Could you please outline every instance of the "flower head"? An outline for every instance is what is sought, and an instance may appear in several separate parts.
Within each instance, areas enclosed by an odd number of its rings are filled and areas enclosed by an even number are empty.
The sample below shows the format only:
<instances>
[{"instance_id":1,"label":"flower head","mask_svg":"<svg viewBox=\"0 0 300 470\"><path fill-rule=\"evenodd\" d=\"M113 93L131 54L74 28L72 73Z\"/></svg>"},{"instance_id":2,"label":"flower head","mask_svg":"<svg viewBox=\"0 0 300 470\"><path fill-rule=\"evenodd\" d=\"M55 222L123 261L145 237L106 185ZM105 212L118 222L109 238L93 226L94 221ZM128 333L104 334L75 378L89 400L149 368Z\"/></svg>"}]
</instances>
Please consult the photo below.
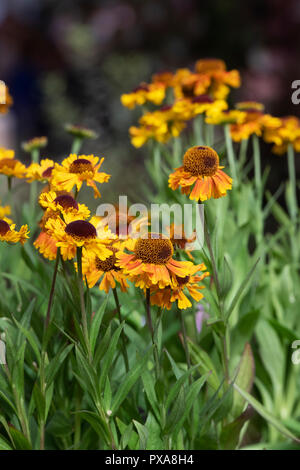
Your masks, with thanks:
<instances>
[{"instance_id":1,"label":"flower head","mask_svg":"<svg viewBox=\"0 0 300 470\"><path fill-rule=\"evenodd\" d=\"M10 176L18 178L22 178L25 176L26 172L26 167L18 160L14 158L14 151L3 148L0 148L0 174L3 174L7 176Z\"/></svg>"},{"instance_id":2,"label":"flower head","mask_svg":"<svg viewBox=\"0 0 300 470\"><path fill-rule=\"evenodd\" d=\"M99 259L99 257L93 253L87 251L83 257L82 261L83 277L86 278L89 287L92 287L100 280L99 290L103 290L107 293L112 288L113 290L116 286L116 282L120 284L120 287L123 292L127 291L128 285L126 277L121 270L116 264L117 259L116 254L119 249L112 245L107 247L110 251L110 256L104 260Z\"/></svg>"},{"instance_id":3,"label":"flower head","mask_svg":"<svg viewBox=\"0 0 300 470\"><path fill-rule=\"evenodd\" d=\"M281 155L287 152L288 145L292 144L296 152L300 150L300 121L297 117L293 116L287 116L277 120L277 124L272 127L268 126L264 128L263 137L265 141L269 143L273 143L272 151L276 154Z\"/></svg>"},{"instance_id":4,"label":"flower head","mask_svg":"<svg viewBox=\"0 0 300 470\"><path fill-rule=\"evenodd\" d=\"M6 216L11 214L11 210L10 206L6 205L8 206L0 206L0 219L5 221L9 224L12 224L12 220L7 217Z\"/></svg>"},{"instance_id":5,"label":"flower head","mask_svg":"<svg viewBox=\"0 0 300 470\"><path fill-rule=\"evenodd\" d=\"M29 182L36 181L49 181L52 175L52 170L54 169L54 165L55 165L54 161L49 159L43 159L38 163L31 163L27 169L26 172L27 181Z\"/></svg>"},{"instance_id":6,"label":"flower head","mask_svg":"<svg viewBox=\"0 0 300 470\"><path fill-rule=\"evenodd\" d=\"M56 259L57 253L57 251L56 240L52 237L46 232L42 230L33 244L36 249L47 259L52 260Z\"/></svg>"},{"instance_id":7,"label":"flower head","mask_svg":"<svg viewBox=\"0 0 300 470\"><path fill-rule=\"evenodd\" d=\"M205 272L200 275L187 275L185 278L175 277L174 282L172 286L167 286L162 289L158 289L153 286L150 290L150 301L152 305L157 305L163 308L170 309L173 303L177 302L178 308L183 310L192 306L192 304L186 294L189 294L194 300L198 301L202 299L203 295L200 291L205 287L199 283L206 277L209 276L209 272ZM206 269L205 264L194 266L194 272L205 271Z\"/></svg>"},{"instance_id":8,"label":"flower head","mask_svg":"<svg viewBox=\"0 0 300 470\"><path fill-rule=\"evenodd\" d=\"M173 285L175 281L174 275L183 278L190 274L194 267L193 263L186 261L178 261L173 258L174 250L171 240L161 234L148 233L146 238L140 238L136 240L128 240L126 247L129 253L121 252L116 254L118 260L116 265L120 267L127 276L134 282L136 286L144 289L155 285L161 289L168 285Z\"/></svg>"},{"instance_id":9,"label":"flower head","mask_svg":"<svg viewBox=\"0 0 300 470\"><path fill-rule=\"evenodd\" d=\"M196 146L187 150L183 158L183 166L176 169L169 177L169 186L173 191L181 187L181 192L185 194L189 194L190 199L198 201L202 201L212 198L218 198L226 195L227 190L231 189L232 185L232 179L222 171L223 167L219 166L219 159L218 155L212 148L205 146Z\"/></svg>"},{"instance_id":10,"label":"flower head","mask_svg":"<svg viewBox=\"0 0 300 470\"><path fill-rule=\"evenodd\" d=\"M0 221L0 241L5 241L11 243L16 243L20 242L23 245L29 237L28 225L23 225L18 232L15 229L15 224L9 224L6 220L2 219Z\"/></svg>"},{"instance_id":11,"label":"flower head","mask_svg":"<svg viewBox=\"0 0 300 470\"><path fill-rule=\"evenodd\" d=\"M81 126L69 124L68 123L65 127L65 131L69 134L80 139L96 139L97 137L97 133L90 129Z\"/></svg>"},{"instance_id":12,"label":"flower head","mask_svg":"<svg viewBox=\"0 0 300 470\"><path fill-rule=\"evenodd\" d=\"M61 165L56 164L52 172L51 185L54 190L65 190L70 192L75 185L78 191L81 189L83 182L86 182L87 186L92 187L94 191L94 197L101 197L100 193L95 183L102 183L107 182L111 176L103 172L98 172L104 160L102 157L99 162L99 158L93 155L78 155L72 154L64 160Z\"/></svg>"},{"instance_id":13,"label":"flower head","mask_svg":"<svg viewBox=\"0 0 300 470\"><path fill-rule=\"evenodd\" d=\"M96 228L93 220L88 221L80 219L74 220L74 217L66 214L64 221L60 217L52 218L51 216L45 224L45 228L47 232L56 242L56 246L60 247L62 256L64 260L75 258L77 247L82 247L86 251L92 252L102 260L103 260L110 256L110 252L106 245L110 243L113 238L112 234L108 232L104 233L105 238L98 238Z\"/></svg>"},{"instance_id":14,"label":"flower head","mask_svg":"<svg viewBox=\"0 0 300 470\"><path fill-rule=\"evenodd\" d=\"M165 97L165 84L158 82L150 84L142 83L137 87L130 93L124 94L121 97L121 101L124 106L130 109L134 109L137 105L139 106L143 105L147 102L150 102L156 105L160 105L163 101Z\"/></svg>"},{"instance_id":15,"label":"flower head","mask_svg":"<svg viewBox=\"0 0 300 470\"><path fill-rule=\"evenodd\" d=\"M39 198L39 203L41 207L59 215L71 214L75 217L79 219L87 219L90 215L90 211L86 205L77 203L75 199L69 194L58 194L54 191L42 192Z\"/></svg>"},{"instance_id":16,"label":"flower head","mask_svg":"<svg viewBox=\"0 0 300 470\"><path fill-rule=\"evenodd\" d=\"M25 152L30 153L34 150L38 150L47 146L48 142L48 141L47 137L43 136L41 137L36 137L28 141L24 142L23 141L22 147Z\"/></svg>"}]
</instances>

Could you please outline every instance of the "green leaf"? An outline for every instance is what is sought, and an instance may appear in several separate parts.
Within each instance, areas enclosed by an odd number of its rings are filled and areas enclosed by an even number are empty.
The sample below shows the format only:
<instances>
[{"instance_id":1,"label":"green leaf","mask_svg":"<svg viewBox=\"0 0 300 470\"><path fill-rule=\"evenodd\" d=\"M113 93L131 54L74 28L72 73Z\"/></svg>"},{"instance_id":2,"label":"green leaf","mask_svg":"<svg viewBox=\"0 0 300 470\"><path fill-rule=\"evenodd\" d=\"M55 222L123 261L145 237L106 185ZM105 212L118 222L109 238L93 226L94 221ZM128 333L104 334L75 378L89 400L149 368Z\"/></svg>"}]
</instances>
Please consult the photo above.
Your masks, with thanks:
<instances>
[{"instance_id":1,"label":"green leaf","mask_svg":"<svg viewBox=\"0 0 300 470\"><path fill-rule=\"evenodd\" d=\"M260 258L258 258L244 280L241 284L238 290L229 307L226 313L225 314L225 319L228 320L230 316L237 304L244 290L255 270Z\"/></svg>"},{"instance_id":2,"label":"green leaf","mask_svg":"<svg viewBox=\"0 0 300 470\"><path fill-rule=\"evenodd\" d=\"M93 355L95 348L100 328L102 321L106 308L108 300L108 295L105 300L102 303L100 307L93 318L91 322L90 333L90 341L91 351Z\"/></svg>"},{"instance_id":3,"label":"green leaf","mask_svg":"<svg viewBox=\"0 0 300 470\"><path fill-rule=\"evenodd\" d=\"M135 366L126 374L113 400L112 409L112 416L116 413L119 407L124 400L135 383L142 374L148 360L149 355L152 348L144 355L144 357L139 360Z\"/></svg>"},{"instance_id":4,"label":"green leaf","mask_svg":"<svg viewBox=\"0 0 300 470\"><path fill-rule=\"evenodd\" d=\"M32 447L30 443L23 433L17 429L13 427L10 427L10 434L14 444L14 447L18 450L32 450Z\"/></svg>"},{"instance_id":5,"label":"green leaf","mask_svg":"<svg viewBox=\"0 0 300 470\"><path fill-rule=\"evenodd\" d=\"M299 439L292 433L276 418L268 411L251 395L247 392L241 389L237 384L233 384L234 389L238 391L245 400L257 411L259 415L269 423L275 427L280 433L288 438L300 443L300 439Z\"/></svg>"},{"instance_id":6,"label":"green leaf","mask_svg":"<svg viewBox=\"0 0 300 470\"><path fill-rule=\"evenodd\" d=\"M240 362L238 366L238 370L235 382L241 389L250 392L253 384L255 372L255 365L253 356L250 344L248 342L245 346ZM245 405L245 400L238 392L234 390L233 397L233 405L231 413L234 418L240 416L244 409Z\"/></svg>"},{"instance_id":7,"label":"green leaf","mask_svg":"<svg viewBox=\"0 0 300 470\"><path fill-rule=\"evenodd\" d=\"M101 370L101 372L99 382L99 388L101 391L104 387L107 375L112 363L114 355L115 355L118 343L119 338L122 330L124 326L124 322L122 322L118 327L114 333L112 337L107 351L103 358L101 365L102 365Z\"/></svg>"},{"instance_id":8,"label":"green leaf","mask_svg":"<svg viewBox=\"0 0 300 470\"><path fill-rule=\"evenodd\" d=\"M13 449L10 445L4 438L0 436L0 448L1 452L3 450L13 450Z\"/></svg>"},{"instance_id":9,"label":"green leaf","mask_svg":"<svg viewBox=\"0 0 300 470\"><path fill-rule=\"evenodd\" d=\"M160 414L158 406L158 402L155 390L154 380L152 375L148 369L145 369L143 373L142 374L142 379L144 387L144 390L151 406L158 420L160 419Z\"/></svg>"},{"instance_id":10,"label":"green leaf","mask_svg":"<svg viewBox=\"0 0 300 470\"><path fill-rule=\"evenodd\" d=\"M146 427L137 421L135 420L133 420L133 422L137 430L139 437L140 446L140 450L145 450L146 448L148 436L148 431Z\"/></svg>"},{"instance_id":11,"label":"green leaf","mask_svg":"<svg viewBox=\"0 0 300 470\"><path fill-rule=\"evenodd\" d=\"M220 383L215 367L212 361L207 353L202 349L198 346L193 343L189 338L188 341L188 345L191 356L192 361L196 364L200 364L198 367L200 374L205 374L209 372L210 373L207 380L208 384L215 390L219 390Z\"/></svg>"},{"instance_id":12,"label":"green leaf","mask_svg":"<svg viewBox=\"0 0 300 470\"><path fill-rule=\"evenodd\" d=\"M59 370L64 361L74 346L75 345L71 344L65 347L63 346L50 363L46 366L45 373L45 379L47 389L50 386Z\"/></svg>"}]
</instances>

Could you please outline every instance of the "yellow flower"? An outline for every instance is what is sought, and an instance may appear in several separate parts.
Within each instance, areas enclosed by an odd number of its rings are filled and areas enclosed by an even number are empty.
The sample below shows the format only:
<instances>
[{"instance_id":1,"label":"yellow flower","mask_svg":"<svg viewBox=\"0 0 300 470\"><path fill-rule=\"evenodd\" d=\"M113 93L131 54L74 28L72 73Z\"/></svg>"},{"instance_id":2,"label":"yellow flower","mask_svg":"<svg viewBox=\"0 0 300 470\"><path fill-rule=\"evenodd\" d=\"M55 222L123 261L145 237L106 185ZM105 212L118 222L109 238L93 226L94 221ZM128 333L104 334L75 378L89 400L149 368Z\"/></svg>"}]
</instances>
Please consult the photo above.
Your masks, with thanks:
<instances>
[{"instance_id":1,"label":"yellow flower","mask_svg":"<svg viewBox=\"0 0 300 470\"><path fill-rule=\"evenodd\" d=\"M77 203L75 199L71 195L67 194L62 194L60 195L53 191L41 193L39 199L39 203L42 208L52 211L52 213L56 213L64 215L66 214L71 215L79 219L87 219L90 215L90 211L86 205Z\"/></svg>"},{"instance_id":2,"label":"yellow flower","mask_svg":"<svg viewBox=\"0 0 300 470\"><path fill-rule=\"evenodd\" d=\"M139 106L143 105L147 102L150 102L156 105L160 105L163 101L165 97L165 84L158 82L150 84L143 83L136 88L130 93L124 94L121 97L121 101L124 106L130 109L134 109L137 105Z\"/></svg>"},{"instance_id":3,"label":"yellow flower","mask_svg":"<svg viewBox=\"0 0 300 470\"><path fill-rule=\"evenodd\" d=\"M48 143L48 141L47 137L43 136L41 137L36 137L28 141L22 143L22 147L24 151L30 153L34 150L40 149L46 147Z\"/></svg>"},{"instance_id":4,"label":"yellow flower","mask_svg":"<svg viewBox=\"0 0 300 470\"><path fill-rule=\"evenodd\" d=\"M201 95L194 97L191 101L191 103L193 116L197 116L197 115L209 112L214 113L218 113L222 111L227 109L228 105L227 102L222 99L217 99L215 100L208 95Z\"/></svg>"},{"instance_id":5,"label":"yellow flower","mask_svg":"<svg viewBox=\"0 0 300 470\"><path fill-rule=\"evenodd\" d=\"M176 169L169 177L169 187L173 190L177 190L181 185L181 193L188 194L191 200L202 201L212 198L219 198L226 195L227 191L232 188L232 179L222 171L223 167L219 166L219 159L218 155L212 148L205 146L196 146L187 150L183 158L183 166Z\"/></svg>"},{"instance_id":6,"label":"yellow flower","mask_svg":"<svg viewBox=\"0 0 300 470\"><path fill-rule=\"evenodd\" d=\"M7 176L12 176L18 178L22 178L25 176L26 172L26 167L18 160L14 158L14 151L12 150L7 149L3 148L0 148L0 174L3 174Z\"/></svg>"},{"instance_id":7,"label":"yellow flower","mask_svg":"<svg viewBox=\"0 0 300 470\"><path fill-rule=\"evenodd\" d=\"M11 210L10 206L6 205L8 206L0 206L0 219L3 220L9 224L12 224L12 220L6 217L6 216L11 214Z\"/></svg>"},{"instance_id":8,"label":"yellow flower","mask_svg":"<svg viewBox=\"0 0 300 470\"><path fill-rule=\"evenodd\" d=\"M77 247L80 247L95 254L100 260L104 260L111 255L111 251L105 246L111 242L114 236L108 231L102 234L107 238L98 238L96 228L94 224L85 220L74 220L73 217L66 214L64 221L60 217L56 218L49 218L45 225L46 231L52 238L56 240L56 246L60 247L62 256L64 260L75 258Z\"/></svg>"},{"instance_id":9,"label":"yellow flower","mask_svg":"<svg viewBox=\"0 0 300 470\"><path fill-rule=\"evenodd\" d=\"M99 162L99 157L92 155L79 155L77 159L77 154L71 154L68 158L64 159L61 165L56 163L52 172L51 185L54 190L65 190L70 192L75 185L78 191L80 190L84 181L86 182L87 186L94 188L94 197L101 197L100 193L95 183L102 183L106 182L110 179L110 175L98 171L104 161L103 157Z\"/></svg>"},{"instance_id":10,"label":"yellow flower","mask_svg":"<svg viewBox=\"0 0 300 470\"><path fill-rule=\"evenodd\" d=\"M173 286L168 286L163 289L157 289L153 286L150 290L150 301L152 305L156 305L162 308L171 309L173 303L177 302L178 309L185 309L191 307L192 304L186 295L187 292L192 298L198 302L203 298L203 294L200 291L205 287L199 283L210 274L206 272L200 275L189 275L184 278L176 277L176 280ZM206 270L205 264L194 266L195 272Z\"/></svg>"},{"instance_id":11,"label":"yellow flower","mask_svg":"<svg viewBox=\"0 0 300 470\"><path fill-rule=\"evenodd\" d=\"M265 127L263 135L264 140L269 143L273 143L272 151L276 154L280 155L286 153L289 144L293 144L295 150L299 152L300 146L300 121L297 117L293 116L288 116L280 119L277 124L272 127L270 125Z\"/></svg>"},{"instance_id":12,"label":"yellow flower","mask_svg":"<svg viewBox=\"0 0 300 470\"><path fill-rule=\"evenodd\" d=\"M28 182L37 181L46 181L50 179L52 174L52 170L54 169L54 165L55 165L54 161L49 159L43 159L38 163L33 163L28 167L26 171L26 175Z\"/></svg>"},{"instance_id":13,"label":"yellow flower","mask_svg":"<svg viewBox=\"0 0 300 470\"><path fill-rule=\"evenodd\" d=\"M116 265L121 268L124 274L138 287L142 289L149 288L154 285L160 288L163 288L168 285L173 285L175 281L174 275L184 278L185 276L190 275L193 270L194 264L188 261L178 261L173 258L174 250L171 240L161 234L148 233L146 238L141 238L134 240L128 240L125 246L130 253L120 252L116 254L117 260Z\"/></svg>"},{"instance_id":14,"label":"yellow flower","mask_svg":"<svg viewBox=\"0 0 300 470\"><path fill-rule=\"evenodd\" d=\"M246 113L242 111L238 110L223 110L211 108L207 110L206 115L205 122L209 124L218 125L230 124L234 124L238 123L239 124L244 122L246 117Z\"/></svg>"},{"instance_id":15,"label":"yellow flower","mask_svg":"<svg viewBox=\"0 0 300 470\"><path fill-rule=\"evenodd\" d=\"M113 290L116 286L116 282L118 282L122 291L124 292L128 289L128 284L125 276L116 264L117 259L116 256L118 249L112 245L107 247L110 251L110 256L104 260L99 259L96 255L90 252L86 252L82 259L83 278L86 279L90 288L94 286L100 279L101 281L99 287L100 290L104 290L107 294L112 287Z\"/></svg>"},{"instance_id":16,"label":"yellow flower","mask_svg":"<svg viewBox=\"0 0 300 470\"><path fill-rule=\"evenodd\" d=\"M6 221L2 219L0 221L0 241L5 241L11 243L16 243L20 242L23 245L29 237L28 225L22 225L19 231L15 231L15 224L10 224Z\"/></svg>"},{"instance_id":17,"label":"yellow flower","mask_svg":"<svg viewBox=\"0 0 300 470\"><path fill-rule=\"evenodd\" d=\"M5 82L1 82L0 85L0 114L6 114L13 103L13 100L9 92L9 91L8 87L3 83Z\"/></svg>"},{"instance_id":18,"label":"yellow flower","mask_svg":"<svg viewBox=\"0 0 300 470\"><path fill-rule=\"evenodd\" d=\"M174 77L174 94L176 98L192 98L198 95L201 95L206 93L210 85L210 78L206 75L202 74L193 73L187 69L179 69L176 73Z\"/></svg>"},{"instance_id":19,"label":"yellow flower","mask_svg":"<svg viewBox=\"0 0 300 470\"><path fill-rule=\"evenodd\" d=\"M182 118L182 110L176 109L172 106L167 105L153 112L148 112L142 116L139 120L140 127L131 126L129 130L132 145L138 148L145 144L150 138L162 143L166 143L171 137L178 137L186 125Z\"/></svg>"}]
</instances>

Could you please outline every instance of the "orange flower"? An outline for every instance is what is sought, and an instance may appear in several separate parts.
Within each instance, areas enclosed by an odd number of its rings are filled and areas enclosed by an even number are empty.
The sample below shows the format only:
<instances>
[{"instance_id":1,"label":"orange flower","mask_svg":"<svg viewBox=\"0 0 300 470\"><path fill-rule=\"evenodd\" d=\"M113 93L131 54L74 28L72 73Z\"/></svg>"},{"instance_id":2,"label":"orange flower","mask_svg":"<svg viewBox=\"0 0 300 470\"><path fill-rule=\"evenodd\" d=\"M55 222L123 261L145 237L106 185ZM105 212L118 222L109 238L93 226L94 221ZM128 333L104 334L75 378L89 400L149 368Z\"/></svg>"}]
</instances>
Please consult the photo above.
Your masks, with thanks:
<instances>
[{"instance_id":1,"label":"orange flower","mask_svg":"<svg viewBox=\"0 0 300 470\"><path fill-rule=\"evenodd\" d=\"M181 187L182 194L189 194L190 200L203 201L212 198L219 198L226 195L226 192L232 188L232 179L222 171L223 167L219 166L219 159L218 155L212 148L205 146L198 146L188 149L183 158L183 166L176 169L169 177L169 186L173 191Z\"/></svg>"},{"instance_id":2,"label":"orange flower","mask_svg":"<svg viewBox=\"0 0 300 470\"><path fill-rule=\"evenodd\" d=\"M0 174L3 174L7 176L12 176L18 178L22 178L25 176L26 172L26 167L18 160L14 158L14 151L3 148L0 148Z\"/></svg>"},{"instance_id":3,"label":"orange flower","mask_svg":"<svg viewBox=\"0 0 300 470\"><path fill-rule=\"evenodd\" d=\"M9 90L8 88L3 81L0 81L0 114L6 114L13 103L13 100L9 92Z\"/></svg>"},{"instance_id":4,"label":"orange flower","mask_svg":"<svg viewBox=\"0 0 300 470\"><path fill-rule=\"evenodd\" d=\"M150 300L151 304L170 310L173 303L177 302L178 308L183 309L190 308L192 304L186 295L187 292L194 300L198 301L202 299L203 295L200 291L205 287L199 283L210 274L206 272L201 275L189 275L184 278L176 277L176 281L172 287L168 286L163 289L157 289L153 286L150 290ZM202 264L195 267L195 272L206 270L205 264Z\"/></svg>"},{"instance_id":5,"label":"orange flower","mask_svg":"<svg viewBox=\"0 0 300 470\"><path fill-rule=\"evenodd\" d=\"M120 267L123 271L136 286L144 289L155 285L161 289L168 285L173 285L175 281L174 275L184 278L192 272L194 268L193 262L185 261L178 261L173 258L174 249L171 240L160 234L149 233L146 238L140 238L136 240L128 240L126 247L130 252L129 254L122 252L116 254L117 260L116 265Z\"/></svg>"},{"instance_id":6,"label":"orange flower","mask_svg":"<svg viewBox=\"0 0 300 470\"><path fill-rule=\"evenodd\" d=\"M56 240L52 237L46 232L42 230L33 244L36 249L47 259L51 260L55 260L56 258L57 253Z\"/></svg>"},{"instance_id":7,"label":"orange flower","mask_svg":"<svg viewBox=\"0 0 300 470\"><path fill-rule=\"evenodd\" d=\"M121 101L124 106L130 109L134 108L138 105L140 106L145 104L146 102L150 102L156 105L160 105L165 97L165 84L158 82L150 84L143 83L136 87L131 93L123 94L121 97Z\"/></svg>"}]
</instances>

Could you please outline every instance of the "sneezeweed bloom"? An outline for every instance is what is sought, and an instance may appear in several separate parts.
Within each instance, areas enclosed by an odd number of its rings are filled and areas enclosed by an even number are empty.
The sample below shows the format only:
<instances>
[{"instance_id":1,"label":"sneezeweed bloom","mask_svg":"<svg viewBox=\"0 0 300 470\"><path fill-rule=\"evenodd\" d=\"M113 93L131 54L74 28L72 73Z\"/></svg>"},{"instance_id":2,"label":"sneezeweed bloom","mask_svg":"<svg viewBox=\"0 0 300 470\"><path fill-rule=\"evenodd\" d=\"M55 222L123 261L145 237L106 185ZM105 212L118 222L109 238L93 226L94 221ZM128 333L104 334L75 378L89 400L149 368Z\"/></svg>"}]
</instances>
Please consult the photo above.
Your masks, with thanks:
<instances>
[{"instance_id":1,"label":"sneezeweed bloom","mask_svg":"<svg viewBox=\"0 0 300 470\"><path fill-rule=\"evenodd\" d=\"M205 122L209 124L217 125L234 124L240 124L244 122L247 114L243 111L237 110L224 110L211 108L207 110L206 115Z\"/></svg>"},{"instance_id":2,"label":"sneezeweed bloom","mask_svg":"<svg viewBox=\"0 0 300 470\"><path fill-rule=\"evenodd\" d=\"M140 127L131 126L129 130L132 145L138 148L145 144L148 140L152 139L165 144L171 137L178 137L186 125L184 121L191 118L190 111L188 111L189 115L184 115L182 109L175 109L172 105L163 107L159 110L152 112L148 112L142 116L139 120Z\"/></svg>"},{"instance_id":3,"label":"sneezeweed bloom","mask_svg":"<svg viewBox=\"0 0 300 470\"><path fill-rule=\"evenodd\" d=\"M71 154L69 157L63 160L61 165L56 163L52 173L51 181L50 182L53 189L58 190L65 190L70 192L75 185L78 192L81 188L84 181L88 187L92 187L94 191L94 197L101 197L100 193L97 187L96 183L103 183L109 181L110 177L111 176L106 173L98 171L104 161L104 157L102 157L99 162L99 157L92 155L79 155L77 159L77 154Z\"/></svg>"},{"instance_id":4,"label":"sneezeweed bloom","mask_svg":"<svg viewBox=\"0 0 300 470\"><path fill-rule=\"evenodd\" d=\"M116 265L120 267L125 275L138 287L142 289L149 288L154 285L159 288L163 288L169 285L174 285L176 276L184 278L193 271L194 265L189 261L178 261L173 258L174 250L171 240L161 234L149 233L147 238L141 238L134 240L129 240L125 246L129 253L121 252L116 254L117 260Z\"/></svg>"},{"instance_id":5,"label":"sneezeweed bloom","mask_svg":"<svg viewBox=\"0 0 300 470\"><path fill-rule=\"evenodd\" d=\"M274 128L269 127L264 130L263 136L264 140L268 143L273 143L272 151L276 154L281 155L286 153L288 148L288 144L292 144L296 152L300 151L300 121L297 117L293 116L288 116L286 117L280 118L278 125L273 127Z\"/></svg>"},{"instance_id":6,"label":"sneezeweed bloom","mask_svg":"<svg viewBox=\"0 0 300 470\"><path fill-rule=\"evenodd\" d=\"M45 225L46 231L52 238L56 240L56 246L60 248L62 256L64 260L73 259L76 255L77 248L83 248L84 252L87 251L94 253L100 260L104 260L110 256L112 252L105 246L112 242L113 235L107 231L103 233L103 238L98 238L96 228L96 223L92 218L89 222L85 220L74 220L73 216L66 215L64 221L60 217L56 218L49 218Z\"/></svg>"},{"instance_id":7,"label":"sneezeweed bloom","mask_svg":"<svg viewBox=\"0 0 300 470\"><path fill-rule=\"evenodd\" d=\"M10 224L5 220L1 219L0 222L0 241L5 242L3 241L10 243L16 243L20 242L23 245L29 237L29 233L28 226L26 225L21 226L20 230L18 231L15 230L15 224Z\"/></svg>"},{"instance_id":8,"label":"sneezeweed bloom","mask_svg":"<svg viewBox=\"0 0 300 470\"><path fill-rule=\"evenodd\" d=\"M219 158L217 153L211 148L207 146L196 146L187 150L183 158L183 165L170 174L169 179L169 187L173 190L177 190L180 186L182 194L189 194L190 200L203 201L212 198L219 198L226 195L227 191L232 188L232 179L222 171L223 166L219 166Z\"/></svg>"},{"instance_id":9,"label":"sneezeweed bloom","mask_svg":"<svg viewBox=\"0 0 300 470\"><path fill-rule=\"evenodd\" d=\"M0 84L0 109L0 114L6 114L11 106L12 106L13 102L12 96L10 95L8 87L2 82Z\"/></svg>"},{"instance_id":10,"label":"sneezeweed bloom","mask_svg":"<svg viewBox=\"0 0 300 470\"><path fill-rule=\"evenodd\" d=\"M90 211L86 205L77 203L77 201L69 194L58 194L54 191L42 192L39 198L39 203L41 207L49 211L53 214L57 213L58 216L72 215L79 219L87 219L90 215Z\"/></svg>"},{"instance_id":11,"label":"sneezeweed bloom","mask_svg":"<svg viewBox=\"0 0 300 470\"><path fill-rule=\"evenodd\" d=\"M9 224L12 224L12 220L6 216L11 214L11 210L10 206L6 205L8 206L0 206L0 220L3 220Z\"/></svg>"},{"instance_id":12,"label":"sneezeweed bloom","mask_svg":"<svg viewBox=\"0 0 300 470\"><path fill-rule=\"evenodd\" d=\"M124 106L130 109L143 105L148 102L152 103L156 105L160 105L163 101L165 97L165 91L166 89L164 84L159 82L149 84L145 83L141 84L137 87L130 93L124 94L121 97L121 101Z\"/></svg>"},{"instance_id":13,"label":"sneezeweed bloom","mask_svg":"<svg viewBox=\"0 0 300 470\"><path fill-rule=\"evenodd\" d=\"M100 280L99 290L104 290L107 294L111 288L113 290L118 282L122 291L124 292L128 289L128 284L125 276L120 268L116 264L117 259L115 254L118 252L118 248L114 246L106 246L110 251L110 256L104 260L99 259L96 255L87 250L82 260L82 265L83 279L86 279L89 287L93 287Z\"/></svg>"},{"instance_id":14,"label":"sneezeweed bloom","mask_svg":"<svg viewBox=\"0 0 300 470\"><path fill-rule=\"evenodd\" d=\"M39 181L49 181L52 175L52 170L54 169L54 165L55 165L54 161L50 159L43 159L38 163L31 163L27 169L26 172L26 177L28 182Z\"/></svg>"},{"instance_id":15,"label":"sneezeweed bloom","mask_svg":"<svg viewBox=\"0 0 300 470\"><path fill-rule=\"evenodd\" d=\"M168 286L162 289L158 289L153 287L150 290L150 300L151 304L170 310L173 303L177 303L178 309L185 309L193 306L186 294L188 294L197 302L203 298L201 291L205 287L199 283L206 277L210 275L207 271L200 275L188 275L184 278L176 277L172 286ZM201 271L205 271L206 269L205 264L194 265L194 273Z\"/></svg>"},{"instance_id":16,"label":"sneezeweed bloom","mask_svg":"<svg viewBox=\"0 0 300 470\"><path fill-rule=\"evenodd\" d=\"M230 91L230 87L236 88L240 86L241 81L239 72L237 70L233 70L227 71L225 62L222 60L212 58L214 59L201 59L196 62L195 67L196 72L201 75L208 77L210 81L209 86L209 94L216 99L225 99Z\"/></svg>"},{"instance_id":17,"label":"sneezeweed bloom","mask_svg":"<svg viewBox=\"0 0 300 470\"><path fill-rule=\"evenodd\" d=\"M31 153L35 150L39 150L46 147L48 143L48 141L47 137L43 136L41 137L36 137L28 141L22 143L22 148L25 152L30 153Z\"/></svg>"},{"instance_id":18,"label":"sneezeweed bloom","mask_svg":"<svg viewBox=\"0 0 300 470\"><path fill-rule=\"evenodd\" d=\"M26 167L18 160L14 158L14 154L15 155L13 150L6 149L4 148L0 148L0 174L3 174L9 177L22 178L25 176L26 172Z\"/></svg>"},{"instance_id":19,"label":"sneezeweed bloom","mask_svg":"<svg viewBox=\"0 0 300 470\"><path fill-rule=\"evenodd\" d=\"M65 127L65 131L69 134L76 138L83 140L84 139L96 139L98 135L97 134L97 133L90 129L81 126L69 124L68 123Z\"/></svg>"},{"instance_id":20,"label":"sneezeweed bloom","mask_svg":"<svg viewBox=\"0 0 300 470\"><path fill-rule=\"evenodd\" d=\"M163 84L166 88L170 87L173 85L174 75L172 72L168 71L162 71L157 73L152 76L152 83L159 83Z\"/></svg>"},{"instance_id":21,"label":"sneezeweed bloom","mask_svg":"<svg viewBox=\"0 0 300 470\"><path fill-rule=\"evenodd\" d=\"M244 112L245 116L242 123L237 123L230 125L230 132L231 136L234 141L239 142L244 139L248 139L252 135L254 134L258 136L262 135L263 130L276 128L280 124L280 120L268 114L264 114L264 105L261 103L250 101L246 102L241 102L236 104L236 108Z\"/></svg>"}]
</instances>

